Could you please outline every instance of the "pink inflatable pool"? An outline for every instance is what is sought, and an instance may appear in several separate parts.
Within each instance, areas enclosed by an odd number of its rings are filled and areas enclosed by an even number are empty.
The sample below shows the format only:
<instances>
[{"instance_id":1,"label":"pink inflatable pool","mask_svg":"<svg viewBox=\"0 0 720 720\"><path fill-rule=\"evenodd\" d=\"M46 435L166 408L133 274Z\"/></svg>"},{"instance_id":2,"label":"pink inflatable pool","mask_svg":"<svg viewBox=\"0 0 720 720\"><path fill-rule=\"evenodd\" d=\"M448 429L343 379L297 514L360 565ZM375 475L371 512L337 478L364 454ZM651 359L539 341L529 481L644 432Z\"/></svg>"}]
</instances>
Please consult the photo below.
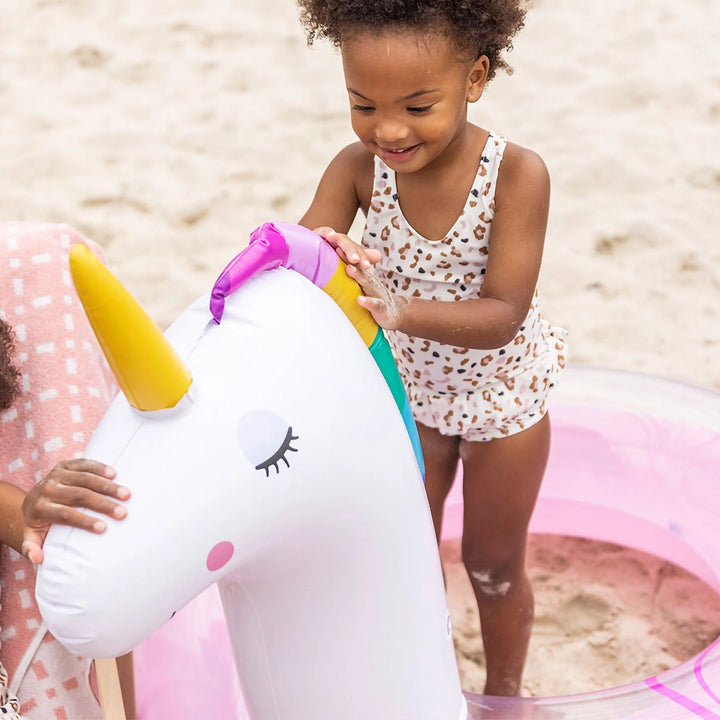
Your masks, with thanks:
<instances>
[{"instance_id":1,"label":"pink inflatable pool","mask_svg":"<svg viewBox=\"0 0 720 720\"><path fill-rule=\"evenodd\" d=\"M657 555L694 573L720 593L720 393L650 376L595 368L571 368L553 399L553 446L546 478L531 527L533 532L561 534L613 542ZM140 720L165 720L177 717L199 717L217 720L248 720L215 585L180 612L135 652ZM720 720L720 645L717 641L693 659L658 676L639 680L634 684L585 695L514 700L468 695L470 718L586 720L680 720L694 717ZM461 533L461 482L456 483L446 507L445 536L456 537Z\"/></svg>"}]
</instances>

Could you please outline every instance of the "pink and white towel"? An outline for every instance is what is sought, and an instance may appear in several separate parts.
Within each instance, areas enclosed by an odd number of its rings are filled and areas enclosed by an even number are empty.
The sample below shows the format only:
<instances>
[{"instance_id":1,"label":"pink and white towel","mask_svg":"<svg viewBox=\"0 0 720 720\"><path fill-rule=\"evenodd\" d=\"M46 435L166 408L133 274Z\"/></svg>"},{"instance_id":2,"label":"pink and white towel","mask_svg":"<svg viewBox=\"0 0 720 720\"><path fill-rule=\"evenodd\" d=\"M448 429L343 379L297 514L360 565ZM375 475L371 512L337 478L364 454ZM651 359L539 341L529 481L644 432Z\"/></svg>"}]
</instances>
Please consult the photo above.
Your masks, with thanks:
<instances>
[{"instance_id":1,"label":"pink and white towel","mask_svg":"<svg viewBox=\"0 0 720 720\"><path fill-rule=\"evenodd\" d=\"M27 491L60 460L82 456L87 442L116 391L115 381L98 347L82 307L74 291L68 265L68 252L73 243L83 243L102 257L99 247L67 226L38 223L6 223L0 225L0 314L16 332L16 364L21 371L21 395L11 407L0 414L0 478ZM89 683L89 661L70 655L46 630L34 599L35 570L30 562L9 547L2 547L0 562L2 589L0 616L0 657L9 677L9 691L19 698L20 712L29 720L92 720L103 717Z\"/></svg>"}]
</instances>

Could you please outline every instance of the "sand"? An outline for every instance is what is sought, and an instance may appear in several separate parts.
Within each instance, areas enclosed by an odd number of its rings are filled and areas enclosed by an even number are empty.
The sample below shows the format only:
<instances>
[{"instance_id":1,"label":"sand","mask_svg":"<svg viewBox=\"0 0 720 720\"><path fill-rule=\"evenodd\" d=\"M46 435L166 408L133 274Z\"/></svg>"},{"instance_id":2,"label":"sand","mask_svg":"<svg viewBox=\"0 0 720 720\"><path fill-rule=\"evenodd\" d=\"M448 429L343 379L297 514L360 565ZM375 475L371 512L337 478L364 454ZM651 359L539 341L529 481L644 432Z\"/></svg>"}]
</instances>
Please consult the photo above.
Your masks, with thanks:
<instances>
[{"instance_id":1,"label":"sand","mask_svg":"<svg viewBox=\"0 0 720 720\"><path fill-rule=\"evenodd\" d=\"M265 220L296 221L306 209L323 168L339 148L352 140L338 55L324 44L307 50L292 0L172 0L104 0L29 0L5 5L0 32L0 218L68 222L102 244L113 269L163 328L212 282L227 261L245 245L249 231ZM498 77L470 113L473 120L541 153L553 177L553 199L541 285L542 306L548 319L569 329L573 362L638 370L719 388L720 264L720 4L713 0L606 0L589 4L572 0L536 0L511 58L515 75ZM543 695L606 687L661 670L703 647L720 629L717 603L699 582L653 558L587 542L534 537L530 565L538 595L538 615L526 676L526 692ZM482 663L461 659L462 676L471 690L481 683ZM470 604L464 592L451 598L458 633ZM457 638L465 656L478 658L477 639Z\"/></svg>"},{"instance_id":2,"label":"sand","mask_svg":"<svg viewBox=\"0 0 720 720\"><path fill-rule=\"evenodd\" d=\"M536 614L524 677L523 694L527 696L553 696L589 692L632 683L673 667L699 653L720 634L720 599L709 587L687 572L656 557L615 545L582 539L547 535L532 535L529 542L528 566L536 597ZM485 676L485 662L480 635L477 609L467 576L460 561L459 541L447 541L442 547L457 658L464 689L482 693Z\"/></svg>"}]
</instances>

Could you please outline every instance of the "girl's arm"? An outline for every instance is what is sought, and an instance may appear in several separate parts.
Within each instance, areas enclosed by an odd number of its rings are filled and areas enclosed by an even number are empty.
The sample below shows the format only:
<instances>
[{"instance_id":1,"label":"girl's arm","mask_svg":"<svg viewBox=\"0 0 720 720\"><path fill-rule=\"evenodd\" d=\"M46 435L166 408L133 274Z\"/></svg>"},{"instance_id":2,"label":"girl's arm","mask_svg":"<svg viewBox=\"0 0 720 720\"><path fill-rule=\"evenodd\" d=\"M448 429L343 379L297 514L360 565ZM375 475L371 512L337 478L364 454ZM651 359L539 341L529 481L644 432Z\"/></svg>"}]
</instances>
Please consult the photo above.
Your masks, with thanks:
<instances>
[{"instance_id":1,"label":"girl's arm","mask_svg":"<svg viewBox=\"0 0 720 720\"><path fill-rule=\"evenodd\" d=\"M366 213L369 205L372 189L374 161L372 154L359 142L345 147L331 162L322 176L310 207L298 224L320 233L333 246L341 259L347 263L358 264L362 267L370 267L371 262L378 262L373 250L369 253L358 244L349 239L346 234L349 230L359 209Z\"/></svg>"},{"instance_id":2,"label":"girl's arm","mask_svg":"<svg viewBox=\"0 0 720 720\"><path fill-rule=\"evenodd\" d=\"M526 316L533 298L540 268L549 208L550 182L546 167L539 155L515 145L508 144L498 177L487 269L479 299L454 302L436 301L388 296L377 290L370 271L354 266L348 268L348 274L359 282L366 294L357 301L370 311L378 324L387 329L395 329L410 335L462 347L485 349L501 347L512 340Z\"/></svg>"},{"instance_id":3,"label":"girl's arm","mask_svg":"<svg viewBox=\"0 0 720 720\"><path fill-rule=\"evenodd\" d=\"M25 553L32 563L41 563L43 558L42 545L51 525L55 523L65 524L99 533L105 530L105 523L84 514L80 509L91 509L119 520L126 516L126 509L114 500L127 500L130 495L129 489L114 484L115 471L111 467L95 461L84 459L60 461L28 494L7 482L0 482L0 543L8 545L20 553ZM117 663L126 718L132 720L137 717L135 701L132 652L117 658Z\"/></svg>"},{"instance_id":4,"label":"girl's arm","mask_svg":"<svg viewBox=\"0 0 720 720\"><path fill-rule=\"evenodd\" d=\"M21 554L22 550L24 523L22 511L22 505L26 495L24 491L6 482L0 482L0 544L8 545Z\"/></svg>"}]
</instances>

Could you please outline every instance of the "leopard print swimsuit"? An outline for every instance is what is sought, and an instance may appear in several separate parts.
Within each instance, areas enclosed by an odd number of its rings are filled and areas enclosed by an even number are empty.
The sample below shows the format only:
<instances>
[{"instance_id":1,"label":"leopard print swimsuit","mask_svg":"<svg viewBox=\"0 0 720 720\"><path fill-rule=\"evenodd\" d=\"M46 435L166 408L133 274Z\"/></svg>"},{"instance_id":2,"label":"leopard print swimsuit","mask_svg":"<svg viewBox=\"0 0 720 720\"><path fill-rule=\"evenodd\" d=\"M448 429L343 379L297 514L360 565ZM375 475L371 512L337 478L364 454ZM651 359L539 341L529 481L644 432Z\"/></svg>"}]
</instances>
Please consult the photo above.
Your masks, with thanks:
<instances>
[{"instance_id":1,"label":"leopard print swimsuit","mask_svg":"<svg viewBox=\"0 0 720 720\"><path fill-rule=\"evenodd\" d=\"M468 349L410 336L397 331L386 331L417 421L446 435L459 436L471 441L486 441L516 433L538 422L545 415L547 396L566 366L565 330L548 324L539 314L536 291L529 311L516 336L504 347L490 350ZM381 259L376 267L379 276L390 292L397 295L443 301L459 301L478 297L482 286L489 253L496 183L506 141L491 133L482 151L477 174L463 211L445 237L439 240L429 240L415 231L405 218L401 210L394 172L376 156L373 192L362 243L381 252Z\"/></svg>"}]
</instances>

